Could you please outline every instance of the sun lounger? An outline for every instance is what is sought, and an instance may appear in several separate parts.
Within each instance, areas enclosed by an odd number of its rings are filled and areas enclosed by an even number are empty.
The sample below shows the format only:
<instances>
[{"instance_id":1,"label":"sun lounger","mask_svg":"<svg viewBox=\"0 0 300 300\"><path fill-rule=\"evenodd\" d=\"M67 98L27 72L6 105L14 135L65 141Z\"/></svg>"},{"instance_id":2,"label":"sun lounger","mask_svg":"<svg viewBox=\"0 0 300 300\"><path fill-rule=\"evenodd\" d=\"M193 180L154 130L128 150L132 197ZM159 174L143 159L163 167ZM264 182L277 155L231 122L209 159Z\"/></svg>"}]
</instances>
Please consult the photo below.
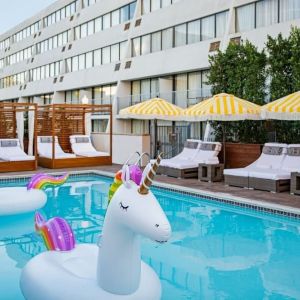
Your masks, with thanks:
<instances>
[{"instance_id":1,"label":"sun lounger","mask_svg":"<svg viewBox=\"0 0 300 300\"><path fill-rule=\"evenodd\" d=\"M248 166L244 168L230 169L225 169L224 172L225 184L228 185L240 187L244 187L249 188L250 173L256 172L263 173L273 173L275 174L274 170L278 171L281 167L283 161L286 156L287 148L287 144L273 143L266 143L264 146L263 151L261 155L255 162Z\"/></svg>"},{"instance_id":2,"label":"sun lounger","mask_svg":"<svg viewBox=\"0 0 300 300\"><path fill-rule=\"evenodd\" d=\"M72 135L74 136L70 136L70 141L72 149L73 152L78 156L88 157L92 157L109 156L109 154L110 153L97 151L92 144L91 139L89 136L85 135Z\"/></svg>"},{"instance_id":3,"label":"sun lounger","mask_svg":"<svg viewBox=\"0 0 300 300\"><path fill-rule=\"evenodd\" d=\"M22 149L20 145L20 143L18 139L0 139L0 159L3 161L7 161L11 162L16 161L31 161L36 159L34 158L36 157L27 155Z\"/></svg>"},{"instance_id":4,"label":"sun lounger","mask_svg":"<svg viewBox=\"0 0 300 300\"><path fill-rule=\"evenodd\" d=\"M173 177L182 178L198 178L198 168L200 163L211 164L218 164L219 162L218 155L221 149L221 144L217 142L201 142L199 146L194 155L186 159L179 158L173 159L169 159L171 160L165 162L160 169L160 173Z\"/></svg>"},{"instance_id":5,"label":"sun lounger","mask_svg":"<svg viewBox=\"0 0 300 300\"><path fill-rule=\"evenodd\" d=\"M249 173L249 187L254 189L270 191L275 192L279 192L286 191L290 189L290 181L292 172L298 172L300 169L300 144L290 144L287 149L287 153L282 162L280 167L276 169L267 170L251 171Z\"/></svg>"},{"instance_id":6,"label":"sun lounger","mask_svg":"<svg viewBox=\"0 0 300 300\"><path fill-rule=\"evenodd\" d=\"M181 152L177 155L169 159L162 159L160 164L160 168L162 166L168 166L169 163L179 161L177 160L181 160L185 161L195 157L195 156L199 150L200 144L201 144L201 140L197 140L189 139L185 142L182 152ZM157 160L153 159L150 161L152 165L153 163ZM160 173L160 169L159 168L158 173Z\"/></svg>"},{"instance_id":7,"label":"sun lounger","mask_svg":"<svg viewBox=\"0 0 300 300\"><path fill-rule=\"evenodd\" d=\"M50 136L40 136L39 135L37 144L38 154L41 157L52 159L52 137ZM57 159L76 158L76 155L74 154L65 153L62 149L58 142L58 138L56 136L55 138L55 159Z\"/></svg>"}]
</instances>

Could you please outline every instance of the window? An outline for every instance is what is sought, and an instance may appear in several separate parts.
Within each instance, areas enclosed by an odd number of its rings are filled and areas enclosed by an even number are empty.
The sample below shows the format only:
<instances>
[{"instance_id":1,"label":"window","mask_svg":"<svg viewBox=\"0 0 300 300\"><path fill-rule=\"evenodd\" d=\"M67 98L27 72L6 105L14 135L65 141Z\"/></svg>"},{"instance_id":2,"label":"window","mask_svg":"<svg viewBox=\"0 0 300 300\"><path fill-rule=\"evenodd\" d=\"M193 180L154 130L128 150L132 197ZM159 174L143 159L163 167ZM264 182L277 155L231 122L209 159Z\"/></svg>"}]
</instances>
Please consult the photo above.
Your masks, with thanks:
<instances>
[{"instance_id":1,"label":"window","mask_svg":"<svg viewBox=\"0 0 300 300\"><path fill-rule=\"evenodd\" d=\"M106 48L102 48L102 64L106 64L110 63L110 47L104 47Z\"/></svg>"},{"instance_id":2,"label":"window","mask_svg":"<svg viewBox=\"0 0 300 300\"><path fill-rule=\"evenodd\" d=\"M88 21L87 28L87 34L88 36L94 34L94 21L90 21L89 23Z\"/></svg>"},{"instance_id":3,"label":"window","mask_svg":"<svg viewBox=\"0 0 300 300\"><path fill-rule=\"evenodd\" d=\"M142 45L141 46L141 54L144 55L150 53L150 43L151 45L150 38L150 34L143 36L141 40Z\"/></svg>"},{"instance_id":4,"label":"window","mask_svg":"<svg viewBox=\"0 0 300 300\"><path fill-rule=\"evenodd\" d=\"M81 70L85 69L85 54L81 54L83 55L79 55L78 64L78 69Z\"/></svg>"},{"instance_id":5,"label":"window","mask_svg":"<svg viewBox=\"0 0 300 300\"><path fill-rule=\"evenodd\" d=\"M206 40L211 39L215 37L215 16L211 16L201 19L201 40Z\"/></svg>"},{"instance_id":6,"label":"window","mask_svg":"<svg viewBox=\"0 0 300 300\"><path fill-rule=\"evenodd\" d=\"M78 56L76 56L72 58L72 72L74 72L78 71Z\"/></svg>"},{"instance_id":7,"label":"window","mask_svg":"<svg viewBox=\"0 0 300 300\"><path fill-rule=\"evenodd\" d=\"M140 37L133 39L132 42L132 55L133 57L138 56L141 54L141 48L140 41Z\"/></svg>"},{"instance_id":8,"label":"window","mask_svg":"<svg viewBox=\"0 0 300 300\"><path fill-rule=\"evenodd\" d=\"M102 17L98 17L100 18L95 19L95 32L98 32L102 30Z\"/></svg>"},{"instance_id":9,"label":"window","mask_svg":"<svg viewBox=\"0 0 300 300\"><path fill-rule=\"evenodd\" d=\"M300 18L300 1L298 0L280 0L280 22L283 22L295 19Z\"/></svg>"},{"instance_id":10,"label":"window","mask_svg":"<svg viewBox=\"0 0 300 300\"><path fill-rule=\"evenodd\" d=\"M121 13L121 23L127 22L129 19L129 6L127 5L125 6L120 9Z\"/></svg>"},{"instance_id":11,"label":"window","mask_svg":"<svg viewBox=\"0 0 300 300\"><path fill-rule=\"evenodd\" d=\"M200 41L200 20L196 20L198 21L189 22L188 25L188 44L190 44L195 43Z\"/></svg>"},{"instance_id":12,"label":"window","mask_svg":"<svg viewBox=\"0 0 300 300\"><path fill-rule=\"evenodd\" d=\"M256 27L259 27L271 25L278 22L278 0L263 0L265 1L260 1L256 3Z\"/></svg>"},{"instance_id":13,"label":"window","mask_svg":"<svg viewBox=\"0 0 300 300\"><path fill-rule=\"evenodd\" d=\"M151 11L154 11L160 9L160 0L151 0Z\"/></svg>"},{"instance_id":14,"label":"window","mask_svg":"<svg viewBox=\"0 0 300 300\"><path fill-rule=\"evenodd\" d=\"M120 43L120 60L124 59L126 57L127 53L127 48L128 50L127 46L127 42L124 42Z\"/></svg>"},{"instance_id":15,"label":"window","mask_svg":"<svg viewBox=\"0 0 300 300\"><path fill-rule=\"evenodd\" d=\"M251 4L239 7L236 10L236 30L237 32L241 32L254 29L255 27L255 3L253 3Z\"/></svg>"},{"instance_id":16,"label":"window","mask_svg":"<svg viewBox=\"0 0 300 300\"><path fill-rule=\"evenodd\" d=\"M103 16L103 29L106 29L111 27L110 20L110 14L107 14Z\"/></svg>"},{"instance_id":17,"label":"window","mask_svg":"<svg viewBox=\"0 0 300 300\"><path fill-rule=\"evenodd\" d=\"M161 33L160 31L152 34L151 35L151 50L152 52L161 51Z\"/></svg>"},{"instance_id":18,"label":"window","mask_svg":"<svg viewBox=\"0 0 300 300\"><path fill-rule=\"evenodd\" d=\"M133 19L136 8L136 3L138 2L134 2L130 4L129 7L129 19Z\"/></svg>"},{"instance_id":19,"label":"window","mask_svg":"<svg viewBox=\"0 0 300 300\"><path fill-rule=\"evenodd\" d=\"M172 4L171 1L172 0L162 0L162 8L168 6Z\"/></svg>"},{"instance_id":20,"label":"window","mask_svg":"<svg viewBox=\"0 0 300 300\"><path fill-rule=\"evenodd\" d=\"M162 31L162 50L164 50L169 49L173 47L173 28L169 28Z\"/></svg>"},{"instance_id":21,"label":"window","mask_svg":"<svg viewBox=\"0 0 300 300\"><path fill-rule=\"evenodd\" d=\"M83 38L87 36L87 24L85 24L87 23L83 24L80 26L81 30L80 37Z\"/></svg>"},{"instance_id":22,"label":"window","mask_svg":"<svg viewBox=\"0 0 300 300\"><path fill-rule=\"evenodd\" d=\"M146 14L150 13L151 9L150 11L150 0L143 0L142 3L142 14Z\"/></svg>"},{"instance_id":23,"label":"window","mask_svg":"<svg viewBox=\"0 0 300 300\"><path fill-rule=\"evenodd\" d=\"M227 24L228 16L228 11L227 11L225 12L224 12L216 14L216 37L220 37L224 36Z\"/></svg>"},{"instance_id":24,"label":"window","mask_svg":"<svg viewBox=\"0 0 300 300\"><path fill-rule=\"evenodd\" d=\"M182 45L186 45L186 28L187 28L186 24L181 24L183 25L175 26L175 47L182 46Z\"/></svg>"},{"instance_id":25,"label":"window","mask_svg":"<svg viewBox=\"0 0 300 300\"><path fill-rule=\"evenodd\" d=\"M117 45L112 45L111 48L111 62L114 62L119 61L119 44L115 44Z\"/></svg>"},{"instance_id":26,"label":"window","mask_svg":"<svg viewBox=\"0 0 300 300\"><path fill-rule=\"evenodd\" d=\"M101 64L101 49L97 49L99 50L95 50L94 53L94 66L100 66Z\"/></svg>"},{"instance_id":27,"label":"window","mask_svg":"<svg viewBox=\"0 0 300 300\"><path fill-rule=\"evenodd\" d=\"M118 10L116 10L112 12L111 17L111 25L114 26L119 24L120 22L120 11Z\"/></svg>"},{"instance_id":28,"label":"window","mask_svg":"<svg viewBox=\"0 0 300 300\"><path fill-rule=\"evenodd\" d=\"M92 68L93 66L93 52L90 52L86 53L86 68L89 69L87 68Z\"/></svg>"}]
</instances>

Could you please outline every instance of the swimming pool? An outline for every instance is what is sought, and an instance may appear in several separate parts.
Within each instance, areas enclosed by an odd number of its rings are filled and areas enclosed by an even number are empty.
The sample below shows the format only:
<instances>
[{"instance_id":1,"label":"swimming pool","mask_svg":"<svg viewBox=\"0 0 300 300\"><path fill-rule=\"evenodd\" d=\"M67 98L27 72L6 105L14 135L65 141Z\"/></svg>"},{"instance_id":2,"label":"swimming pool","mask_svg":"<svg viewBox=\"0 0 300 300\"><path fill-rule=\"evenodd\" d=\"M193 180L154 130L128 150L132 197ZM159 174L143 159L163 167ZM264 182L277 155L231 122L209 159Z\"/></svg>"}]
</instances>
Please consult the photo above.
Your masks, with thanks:
<instances>
[{"instance_id":1,"label":"swimming pool","mask_svg":"<svg viewBox=\"0 0 300 300\"><path fill-rule=\"evenodd\" d=\"M169 219L173 232L170 242L160 245L145 239L142 240L142 251L143 259L154 268L162 281L163 291L163 300L188 299L250 299L300 299L300 220L288 218L198 198L194 196L156 188L152 188ZM66 218L74 230L78 243L91 243L96 242L102 227L107 204L107 192L112 179L90 174L73 176L62 187L47 190L48 202L42 211L47 217L60 216ZM46 249L39 236L34 233L32 214L0 219L0 300L18 300L23 298L19 289L19 277L22 268L31 257ZM26 180L22 180L0 183L0 187L25 185Z\"/></svg>"}]
</instances>

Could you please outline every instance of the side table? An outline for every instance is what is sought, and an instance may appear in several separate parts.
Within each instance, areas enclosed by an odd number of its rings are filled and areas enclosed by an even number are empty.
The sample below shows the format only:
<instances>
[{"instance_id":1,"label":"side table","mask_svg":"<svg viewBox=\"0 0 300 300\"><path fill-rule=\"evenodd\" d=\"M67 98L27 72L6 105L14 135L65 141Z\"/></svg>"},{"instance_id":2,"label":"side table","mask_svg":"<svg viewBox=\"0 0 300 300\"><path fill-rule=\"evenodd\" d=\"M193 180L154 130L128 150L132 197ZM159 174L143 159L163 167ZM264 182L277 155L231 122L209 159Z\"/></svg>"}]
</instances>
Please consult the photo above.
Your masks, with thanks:
<instances>
[{"instance_id":1,"label":"side table","mask_svg":"<svg viewBox=\"0 0 300 300\"><path fill-rule=\"evenodd\" d=\"M300 172L292 172L291 175L291 181L290 192L291 194L295 194L300 195Z\"/></svg>"},{"instance_id":2,"label":"side table","mask_svg":"<svg viewBox=\"0 0 300 300\"><path fill-rule=\"evenodd\" d=\"M198 180L201 181L216 182L221 181L223 180L223 176L224 164L204 164L200 163L198 169Z\"/></svg>"}]
</instances>

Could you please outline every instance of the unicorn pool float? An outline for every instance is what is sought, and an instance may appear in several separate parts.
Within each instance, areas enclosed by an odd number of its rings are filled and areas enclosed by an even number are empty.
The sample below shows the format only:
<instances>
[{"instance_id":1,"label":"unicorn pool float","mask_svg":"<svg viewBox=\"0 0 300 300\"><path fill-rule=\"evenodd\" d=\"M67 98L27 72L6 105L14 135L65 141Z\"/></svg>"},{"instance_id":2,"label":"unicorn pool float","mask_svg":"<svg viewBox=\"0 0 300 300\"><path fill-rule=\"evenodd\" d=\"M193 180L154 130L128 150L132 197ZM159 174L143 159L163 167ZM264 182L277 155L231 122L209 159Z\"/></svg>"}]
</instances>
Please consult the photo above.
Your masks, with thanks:
<instances>
[{"instance_id":1,"label":"unicorn pool float","mask_svg":"<svg viewBox=\"0 0 300 300\"><path fill-rule=\"evenodd\" d=\"M64 183L68 177L67 173L59 177L54 177L49 175L43 174L37 174L32 177L30 181L26 187L16 187L0 188L0 216L6 216L10 215L23 214L31 212L41 208L45 205L47 201L47 197L44 191L46 188L58 186Z\"/></svg>"},{"instance_id":2,"label":"unicorn pool float","mask_svg":"<svg viewBox=\"0 0 300 300\"><path fill-rule=\"evenodd\" d=\"M124 165L121 174L117 175L117 180L122 180L122 184L114 191L105 216L101 240L98 245L94 244L83 244L75 245L73 233L66 222L62 218L57 222L56 218L52 219L47 222L37 213L36 218L36 227L41 233L48 249L57 251L48 251L40 254L31 259L24 268L21 275L20 286L24 297L28 300L57 300L76 299L81 300L85 299L92 300L101 299L110 300L114 299L141 300L158 300L161 296L161 286L158 276L150 267L141 260L141 254L139 236L143 235L159 243L167 242L171 234L171 228L167 218L156 198L149 189L162 157L158 156L156 163L145 173L140 176L140 185L135 182L139 182L138 178L132 178L132 173L128 165Z\"/></svg>"}]
</instances>

